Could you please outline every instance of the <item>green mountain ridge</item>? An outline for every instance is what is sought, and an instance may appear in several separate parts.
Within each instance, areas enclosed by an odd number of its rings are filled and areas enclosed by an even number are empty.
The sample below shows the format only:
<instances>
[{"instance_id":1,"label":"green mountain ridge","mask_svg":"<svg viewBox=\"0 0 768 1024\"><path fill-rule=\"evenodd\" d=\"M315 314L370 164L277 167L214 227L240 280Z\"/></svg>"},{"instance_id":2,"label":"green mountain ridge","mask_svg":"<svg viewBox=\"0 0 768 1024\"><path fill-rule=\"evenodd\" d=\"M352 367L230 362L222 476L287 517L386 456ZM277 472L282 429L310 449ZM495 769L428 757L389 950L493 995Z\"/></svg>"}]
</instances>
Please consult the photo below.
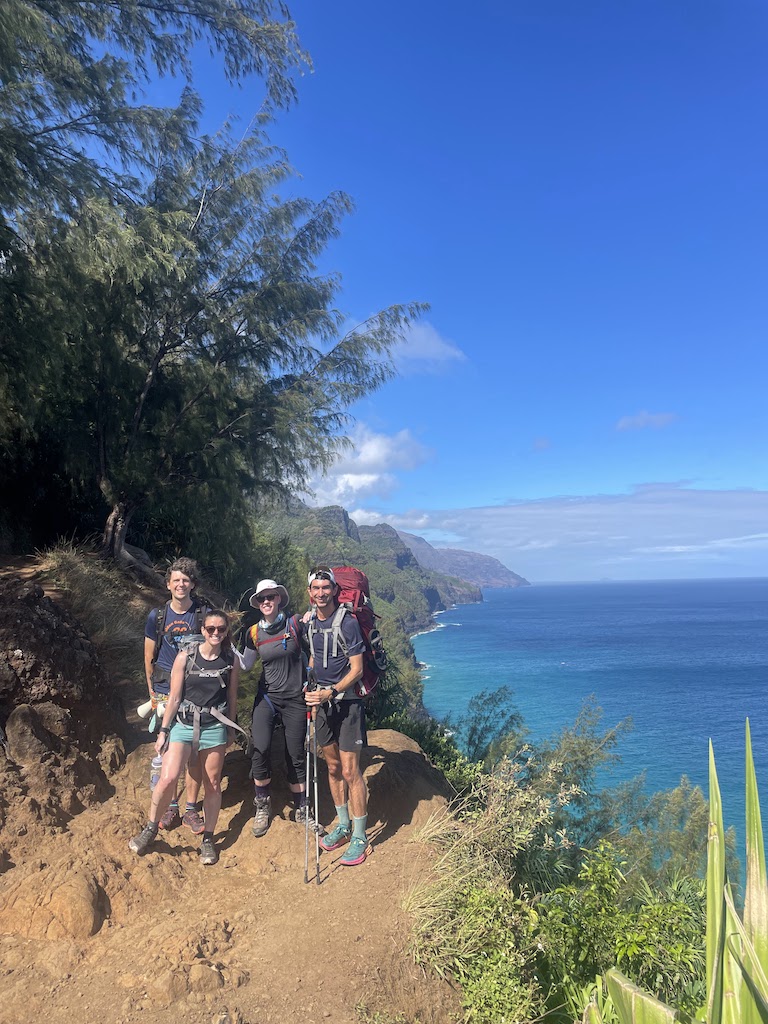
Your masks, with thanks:
<instances>
[{"instance_id":1,"label":"green mountain ridge","mask_svg":"<svg viewBox=\"0 0 768 1024\"><path fill-rule=\"evenodd\" d=\"M377 614L394 620L397 627L408 634L430 627L433 614L456 604L482 602L482 593L477 586L465 580L423 567L394 529L386 524L359 527L342 506L311 508L295 499L280 508L272 508L260 520L266 532L276 538L284 538L306 552L311 562L318 564L349 564L360 568L368 575Z\"/></svg>"}]
</instances>

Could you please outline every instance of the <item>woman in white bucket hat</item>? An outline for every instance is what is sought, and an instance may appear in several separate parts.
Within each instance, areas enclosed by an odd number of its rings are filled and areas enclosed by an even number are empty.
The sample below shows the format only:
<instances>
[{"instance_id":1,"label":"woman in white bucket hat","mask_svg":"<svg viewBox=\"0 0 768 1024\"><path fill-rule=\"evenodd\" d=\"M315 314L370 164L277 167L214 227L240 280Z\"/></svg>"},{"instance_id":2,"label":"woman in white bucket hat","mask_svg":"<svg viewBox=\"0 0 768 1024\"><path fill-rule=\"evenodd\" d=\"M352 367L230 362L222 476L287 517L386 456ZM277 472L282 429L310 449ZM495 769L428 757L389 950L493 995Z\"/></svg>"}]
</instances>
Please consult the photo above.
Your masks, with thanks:
<instances>
[{"instance_id":1,"label":"woman in white bucket hat","mask_svg":"<svg viewBox=\"0 0 768 1024\"><path fill-rule=\"evenodd\" d=\"M304 624L298 616L288 616L289 595L286 588L272 579L263 579L258 583L250 600L251 605L260 611L262 619L248 630L243 656L246 669L253 667L257 658L261 658L262 670L252 712L252 734L253 749L251 774L255 785L253 835L259 838L268 831L271 815L271 788L272 770L270 753L274 728L281 723L284 729L287 774L294 805L293 818L303 825L311 811L307 804L305 759L306 707L303 694L306 677L305 661L301 645Z\"/></svg>"}]
</instances>

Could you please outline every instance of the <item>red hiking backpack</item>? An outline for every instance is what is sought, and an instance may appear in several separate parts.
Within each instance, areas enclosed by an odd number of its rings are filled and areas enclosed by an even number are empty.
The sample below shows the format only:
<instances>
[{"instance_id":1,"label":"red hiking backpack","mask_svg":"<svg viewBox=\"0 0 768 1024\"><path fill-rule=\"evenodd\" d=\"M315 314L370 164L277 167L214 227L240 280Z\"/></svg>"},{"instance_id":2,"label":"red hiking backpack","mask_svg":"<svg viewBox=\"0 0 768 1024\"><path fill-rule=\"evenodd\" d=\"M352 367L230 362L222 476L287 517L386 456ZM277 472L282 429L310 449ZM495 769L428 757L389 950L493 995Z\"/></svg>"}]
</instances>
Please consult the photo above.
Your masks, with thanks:
<instances>
[{"instance_id":1,"label":"red hiking backpack","mask_svg":"<svg viewBox=\"0 0 768 1024\"><path fill-rule=\"evenodd\" d=\"M352 614L358 622L365 646L363 658L363 675L355 685L355 696L366 697L372 693L388 667L388 659L381 635L375 624L376 617L370 598L369 582L365 573L353 566L331 567L339 589L337 597L339 607L332 622L331 637L335 656L339 646L346 656L346 647L341 628L341 622L346 614ZM313 617L307 626L311 651L315 631Z\"/></svg>"}]
</instances>

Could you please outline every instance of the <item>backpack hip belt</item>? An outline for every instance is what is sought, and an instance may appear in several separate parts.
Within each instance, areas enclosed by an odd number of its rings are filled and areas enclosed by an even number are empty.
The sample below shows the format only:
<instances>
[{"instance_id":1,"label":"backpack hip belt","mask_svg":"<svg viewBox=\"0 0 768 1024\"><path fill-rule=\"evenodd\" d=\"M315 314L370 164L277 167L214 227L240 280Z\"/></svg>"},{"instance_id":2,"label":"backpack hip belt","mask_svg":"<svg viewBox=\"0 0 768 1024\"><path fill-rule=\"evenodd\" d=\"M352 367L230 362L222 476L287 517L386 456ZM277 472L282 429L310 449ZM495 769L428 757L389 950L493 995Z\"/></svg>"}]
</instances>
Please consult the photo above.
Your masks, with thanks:
<instances>
[{"instance_id":1,"label":"backpack hip belt","mask_svg":"<svg viewBox=\"0 0 768 1024\"><path fill-rule=\"evenodd\" d=\"M202 715L208 715L225 726L236 729L248 738L248 733L222 712L229 706L225 703L218 706L199 706L187 700L183 700L180 704L177 713L177 718L182 715L187 719L191 714L193 731L192 742L192 757L196 756L199 750L201 724L212 724L208 722L202 723ZM183 722L180 724L190 724Z\"/></svg>"}]
</instances>

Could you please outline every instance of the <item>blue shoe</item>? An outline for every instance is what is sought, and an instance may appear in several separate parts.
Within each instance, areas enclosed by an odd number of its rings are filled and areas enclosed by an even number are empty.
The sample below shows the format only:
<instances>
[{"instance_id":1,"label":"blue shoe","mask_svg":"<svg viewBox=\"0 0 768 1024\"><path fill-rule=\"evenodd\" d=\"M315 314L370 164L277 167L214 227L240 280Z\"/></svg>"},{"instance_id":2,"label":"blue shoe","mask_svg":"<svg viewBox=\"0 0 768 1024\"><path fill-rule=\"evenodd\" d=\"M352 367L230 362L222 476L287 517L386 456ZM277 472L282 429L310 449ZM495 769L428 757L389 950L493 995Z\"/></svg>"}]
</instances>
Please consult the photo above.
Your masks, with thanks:
<instances>
[{"instance_id":1,"label":"blue shoe","mask_svg":"<svg viewBox=\"0 0 768 1024\"><path fill-rule=\"evenodd\" d=\"M327 852L331 852L339 848L349 841L351 833L351 827L347 823L346 825L338 824L331 832L319 839L320 846Z\"/></svg>"},{"instance_id":2,"label":"blue shoe","mask_svg":"<svg viewBox=\"0 0 768 1024\"><path fill-rule=\"evenodd\" d=\"M358 836L352 836L347 849L344 854L340 859L339 863L346 866L352 866L360 864L365 861L368 842L366 838L362 838Z\"/></svg>"}]
</instances>

